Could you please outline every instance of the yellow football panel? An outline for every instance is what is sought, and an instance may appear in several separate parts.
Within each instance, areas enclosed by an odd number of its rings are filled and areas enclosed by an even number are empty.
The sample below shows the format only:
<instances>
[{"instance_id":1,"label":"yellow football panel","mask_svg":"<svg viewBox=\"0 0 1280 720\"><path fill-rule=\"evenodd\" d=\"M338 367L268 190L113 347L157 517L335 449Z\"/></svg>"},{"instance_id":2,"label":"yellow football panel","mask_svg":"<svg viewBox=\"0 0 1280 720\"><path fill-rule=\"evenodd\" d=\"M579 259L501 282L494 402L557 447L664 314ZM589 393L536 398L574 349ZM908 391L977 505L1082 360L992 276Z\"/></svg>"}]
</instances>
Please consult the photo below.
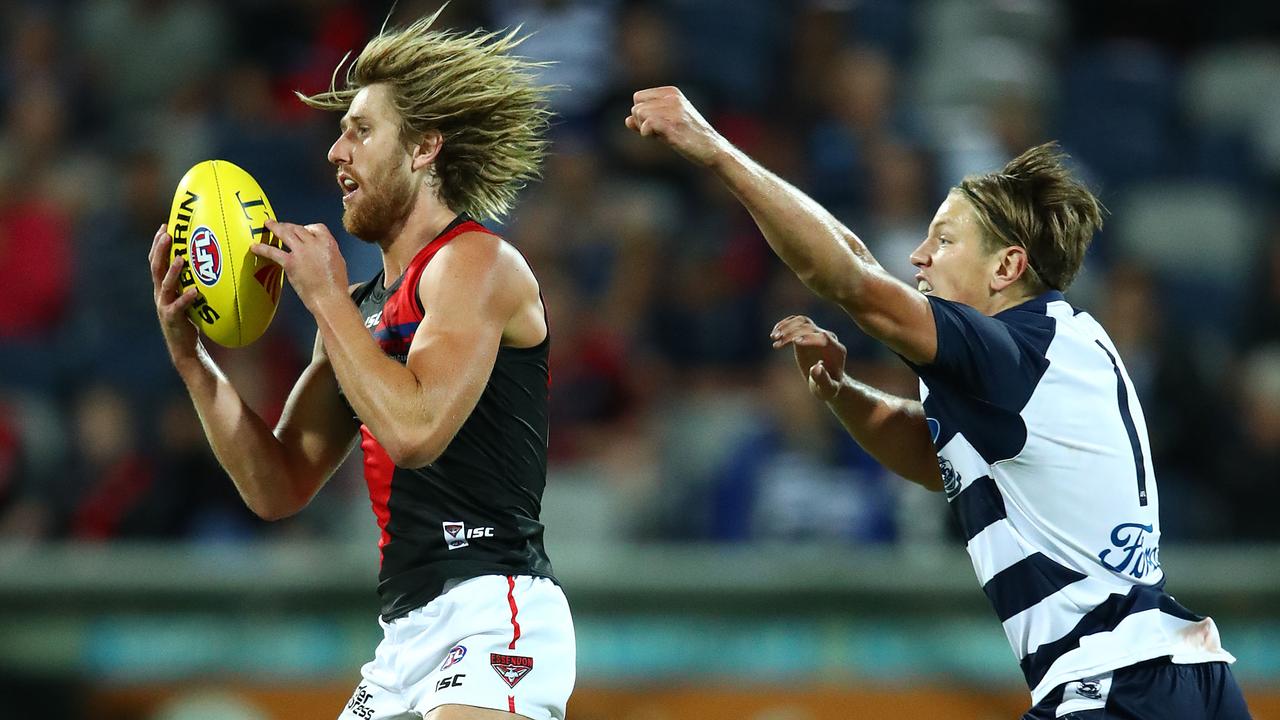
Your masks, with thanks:
<instances>
[{"instance_id":1,"label":"yellow football panel","mask_svg":"<svg viewBox=\"0 0 1280 720\"><path fill-rule=\"evenodd\" d=\"M221 317L206 326L206 335L217 343L229 347L240 347L240 327L236 286L236 269L234 259L237 249L236 239L232 234L235 228L229 224L225 211L225 201L220 202L218 198L225 198L227 187L222 171L224 163L220 161L208 161L210 165L214 191L209 198L204 217L205 224L215 233L220 257L221 267L218 279L213 285L201 287L211 307L216 308Z\"/></svg>"},{"instance_id":2,"label":"yellow football panel","mask_svg":"<svg viewBox=\"0 0 1280 720\"><path fill-rule=\"evenodd\" d=\"M238 319L234 313L234 284L228 281L228 272L226 266L225 231L220 204L216 201L218 193L216 166L213 161L204 161L191 168L178 185L170 216L169 231L173 239L170 255L170 262L180 253L188 260L180 276L180 293L195 285L201 296L188 310L188 315L210 339L224 345L233 344L238 334ZM201 225L210 229L216 239L222 259L222 269L216 282L211 286L197 280L193 273L190 246L191 237Z\"/></svg>"},{"instance_id":3,"label":"yellow football panel","mask_svg":"<svg viewBox=\"0 0 1280 720\"><path fill-rule=\"evenodd\" d=\"M265 227L265 221L276 216L259 184L244 170L229 162L219 161L218 171L222 189L223 211L226 218L231 245L234 250L228 258L234 270L236 305L239 322L238 346L246 345L258 339L266 330L274 316L280 294L283 273L276 264L252 253L249 249L252 244L264 240L279 247L279 243Z\"/></svg>"}]
</instances>

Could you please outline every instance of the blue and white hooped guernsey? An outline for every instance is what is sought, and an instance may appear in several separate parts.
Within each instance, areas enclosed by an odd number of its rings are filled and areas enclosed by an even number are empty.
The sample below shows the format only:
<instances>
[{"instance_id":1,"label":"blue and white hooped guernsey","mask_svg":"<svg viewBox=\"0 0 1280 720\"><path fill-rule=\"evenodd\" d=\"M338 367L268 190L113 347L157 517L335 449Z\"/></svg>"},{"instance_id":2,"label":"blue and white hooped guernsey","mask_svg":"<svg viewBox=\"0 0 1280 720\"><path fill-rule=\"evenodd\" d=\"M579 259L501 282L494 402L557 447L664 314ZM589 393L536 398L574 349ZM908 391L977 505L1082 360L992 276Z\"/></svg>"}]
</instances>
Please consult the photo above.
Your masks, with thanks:
<instances>
[{"instance_id":1,"label":"blue and white hooped guernsey","mask_svg":"<svg viewBox=\"0 0 1280 720\"><path fill-rule=\"evenodd\" d=\"M913 367L921 379L921 396L939 460L948 501L961 527L978 579L998 615L1036 703L1061 683L1089 678L1145 660L1169 656L1175 664L1235 660L1221 646L1213 621L1190 612L1165 593L1159 554L1158 495L1142 409L1118 352L1101 326L1089 314L1074 310L1056 290L989 318L967 305L930 297L937 328L938 348L933 364Z\"/></svg>"}]
</instances>

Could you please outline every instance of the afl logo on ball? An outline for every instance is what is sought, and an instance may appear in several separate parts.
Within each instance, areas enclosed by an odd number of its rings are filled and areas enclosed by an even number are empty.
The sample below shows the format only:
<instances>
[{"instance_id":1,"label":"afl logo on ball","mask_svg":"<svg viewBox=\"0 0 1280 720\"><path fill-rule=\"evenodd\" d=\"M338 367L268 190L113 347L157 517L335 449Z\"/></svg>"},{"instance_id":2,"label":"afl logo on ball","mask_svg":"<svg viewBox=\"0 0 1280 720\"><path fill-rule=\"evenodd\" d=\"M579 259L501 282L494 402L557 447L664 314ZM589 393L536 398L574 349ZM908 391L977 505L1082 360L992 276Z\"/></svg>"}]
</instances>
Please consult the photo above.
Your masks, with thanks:
<instances>
[{"instance_id":1,"label":"afl logo on ball","mask_svg":"<svg viewBox=\"0 0 1280 720\"><path fill-rule=\"evenodd\" d=\"M190 260L192 272L201 283L207 286L213 286L218 281L221 271L221 253L216 237L210 229L204 226L198 226L192 235L190 241Z\"/></svg>"}]
</instances>

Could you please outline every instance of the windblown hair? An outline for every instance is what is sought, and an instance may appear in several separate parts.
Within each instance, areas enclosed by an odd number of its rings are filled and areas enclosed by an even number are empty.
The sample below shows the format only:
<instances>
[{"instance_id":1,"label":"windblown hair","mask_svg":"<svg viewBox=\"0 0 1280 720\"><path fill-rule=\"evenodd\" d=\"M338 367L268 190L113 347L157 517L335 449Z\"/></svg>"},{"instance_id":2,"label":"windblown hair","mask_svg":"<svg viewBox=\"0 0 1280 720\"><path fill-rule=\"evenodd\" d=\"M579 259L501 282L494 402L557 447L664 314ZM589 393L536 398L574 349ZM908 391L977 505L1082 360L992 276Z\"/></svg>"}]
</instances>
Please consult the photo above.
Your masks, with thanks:
<instances>
[{"instance_id":1,"label":"windblown hair","mask_svg":"<svg viewBox=\"0 0 1280 720\"><path fill-rule=\"evenodd\" d=\"M347 70L344 87L338 88L338 73L347 58L338 64L329 90L309 96L295 93L308 107L345 113L361 88L383 83L391 89L392 101L402 120L401 134L406 143L419 143L426 131L438 130L444 138L435 165L442 199L449 207L480 219L497 219L509 211L519 190L531 179L540 177L540 166L548 144L544 136L551 116L546 97L547 88L536 84L533 72L546 65L510 54L528 36L518 36L520 27L501 34L476 29L466 34L430 29L444 7L402 29L384 29L367 44Z\"/></svg>"},{"instance_id":2,"label":"windblown hair","mask_svg":"<svg viewBox=\"0 0 1280 720\"><path fill-rule=\"evenodd\" d=\"M1084 255L1096 231L1102 228L1104 208L1087 187L1073 177L1064 164L1067 157L1054 141L1029 149L1005 165L999 172L965 177L957 188L974 206L985 233L989 251L1011 246L1022 246L1028 254L1029 283L1037 289L1067 290L1083 263Z\"/></svg>"}]
</instances>

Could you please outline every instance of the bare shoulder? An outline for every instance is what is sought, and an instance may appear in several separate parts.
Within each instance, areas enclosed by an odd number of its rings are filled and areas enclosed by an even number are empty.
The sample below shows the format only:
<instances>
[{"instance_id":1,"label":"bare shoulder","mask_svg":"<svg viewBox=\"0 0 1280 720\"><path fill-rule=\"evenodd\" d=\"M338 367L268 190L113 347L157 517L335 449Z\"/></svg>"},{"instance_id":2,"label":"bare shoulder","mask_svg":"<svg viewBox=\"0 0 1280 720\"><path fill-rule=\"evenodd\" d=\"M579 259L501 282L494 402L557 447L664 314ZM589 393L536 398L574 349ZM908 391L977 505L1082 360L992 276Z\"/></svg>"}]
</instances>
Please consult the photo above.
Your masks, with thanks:
<instances>
[{"instance_id":1,"label":"bare shoulder","mask_svg":"<svg viewBox=\"0 0 1280 720\"><path fill-rule=\"evenodd\" d=\"M495 283L505 288L523 293L531 292L536 295L538 287L536 279L526 259L513 245L500 236L487 232L475 231L461 234L441 248L428 267L428 273L437 265L440 274L450 277L456 277L470 283Z\"/></svg>"},{"instance_id":2,"label":"bare shoulder","mask_svg":"<svg viewBox=\"0 0 1280 720\"><path fill-rule=\"evenodd\" d=\"M433 264L448 251L447 267L441 267L441 277L449 278L446 282L453 285L453 292L463 292L467 296L463 303L473 305L474 309L492 318L496 326L501 326L501 345L522 348L537 346L547 338L547 329L538 282L525 257L511 244L497 235L485 232L473 232L460 235L442 249Z\"/></svg>"}]
</instances>

